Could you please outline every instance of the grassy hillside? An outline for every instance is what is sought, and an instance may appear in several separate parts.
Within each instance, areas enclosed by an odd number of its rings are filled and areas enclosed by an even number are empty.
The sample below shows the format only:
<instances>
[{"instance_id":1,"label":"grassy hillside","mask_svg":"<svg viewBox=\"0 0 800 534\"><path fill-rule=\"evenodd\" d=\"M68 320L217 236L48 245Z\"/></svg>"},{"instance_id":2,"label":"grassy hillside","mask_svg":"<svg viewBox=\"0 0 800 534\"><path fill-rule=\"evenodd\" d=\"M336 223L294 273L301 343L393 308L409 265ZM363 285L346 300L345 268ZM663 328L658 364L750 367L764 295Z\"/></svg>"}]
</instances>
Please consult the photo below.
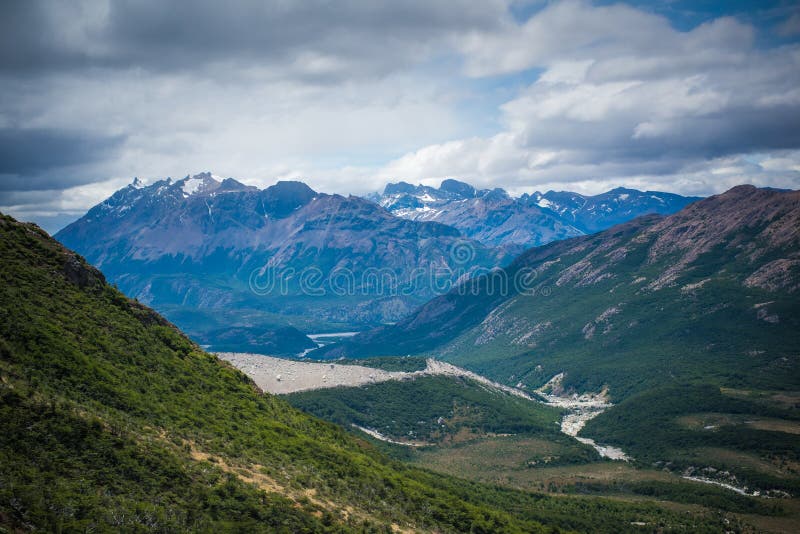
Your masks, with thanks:
<instances>
[{"instance_id":1,"label":"grassy hillside","mask_svg":"<svg viewBox=\"0 0 800 534\"><path fill-rule=\"evenodd\" d=\"M644 521L667 530L718 530L721 516L676 514L651 504L630 505L601 500L562 500L474 484L412 468L390 460L337 427L305 415L278 398L261 394L244 375L205 353L154 312L130 300L104 282L103 276L35 227L0 217L0 438L0 527L8 530L183 531L278 531L287 532L388 531L395 525L422 531L533 532L551 528L616 532L630 530L632 521Z\"/></svg>"}]
</instances>

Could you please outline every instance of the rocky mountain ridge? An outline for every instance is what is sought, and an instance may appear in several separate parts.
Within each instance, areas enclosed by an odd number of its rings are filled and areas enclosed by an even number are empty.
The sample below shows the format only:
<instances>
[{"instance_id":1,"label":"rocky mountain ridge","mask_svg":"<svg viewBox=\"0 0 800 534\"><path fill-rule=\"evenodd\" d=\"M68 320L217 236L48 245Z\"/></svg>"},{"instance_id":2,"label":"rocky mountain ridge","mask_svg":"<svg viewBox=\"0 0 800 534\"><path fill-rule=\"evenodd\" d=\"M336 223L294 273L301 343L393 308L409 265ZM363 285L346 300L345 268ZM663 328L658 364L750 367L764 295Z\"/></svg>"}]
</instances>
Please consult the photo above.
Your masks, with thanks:
<instances>
[{"instance_id":1,"label":"rocky mountain ridge","mask_svg":"<svg viewBox=\"0 0 800 534\"><path fill-rule=\"evenodd\" d=\"M619 188L594 196L587 196L570 192L538 192L514 198L501 188L478 190L468 184L450 178L442 182L439 188L402 182L388 184L382 194L374 194L367 197L399 217L416 220L441 222L456 227L466 235L490 246L501 246L515 248L519 251L558 240L596 232L645 214L671 214L700 198L686 197L668 193Z\"/></svg>"}]
</instances>

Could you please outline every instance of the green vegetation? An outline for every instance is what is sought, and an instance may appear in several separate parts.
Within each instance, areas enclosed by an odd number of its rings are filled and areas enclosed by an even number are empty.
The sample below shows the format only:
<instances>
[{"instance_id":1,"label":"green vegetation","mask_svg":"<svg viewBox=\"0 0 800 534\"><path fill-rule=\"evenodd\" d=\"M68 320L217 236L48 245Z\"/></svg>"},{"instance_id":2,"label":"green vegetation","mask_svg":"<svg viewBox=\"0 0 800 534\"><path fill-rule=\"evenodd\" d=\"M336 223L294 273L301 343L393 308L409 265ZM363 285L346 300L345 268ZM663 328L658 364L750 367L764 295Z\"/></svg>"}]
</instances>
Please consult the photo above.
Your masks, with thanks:
<instances>
[{"instance_id":1,"label":"green vegetation","mask_svg":"<svg viewBox=\"0 0 800 534\"><path fill-rule=\"evenodd\" d=\"M564 488L564 492L573 493L607 495L617 493L623 495L632 495L643 496L687 504L698 504L712 508L741 513L755 513L763 515L781 515L783 511L783 505L782 501L757 499L737 494L726 489L710 485L700 483L668 481L633 481L617 480L610 484L605 483L579 482L571 486Z\"/></svg>"},{"instance_id":2,"label":"green vegetation","mask_svg":"<svg viewBox=\"0 0 800 534\"><path fill-rule=\"evenodd\" d=\"M640 292L640 284L631 283L640 274L651 280L656 269L629 271L620 269L612 279L587 287L563 287L555 289L550 296L517 296L508 303L501 314L486 324L470 329L443 349L436 351L444 359L507 383L522 382L531 387L538 387L559 372L565 371L565 386L580 391L598 391L607 385L615 402L638 392L670 384L709 383L733 388L794 389L799 385L800 312L797 299L789 295L776 295L757 290L744 290L739 282L731 280L709 281L695 294L680 291L682 287L704 279L691 276L681 281L679 287L665 288L657 292ZM777 324L758 319L755 305L769 301L768 310L781 318ZM525 330L535 332L525 343L514 342ZM579 258L564 258L569 263Z\"/></svg>"},{"instance_id":3,"label":"green vegetation","mask_svg":"<svg viewBox=\"0 0 800 534\"><path fill-rule=\"evenodd\" d=\"M411 463L440 472L466 477L482 482L501 485L519 489L556 492L563 491L563 483L554 484L550 477L554 469L563 472L578 467L581 478L597 470L616 469L621 465L610 462L598 462L599 458L594 450L562 434L558 437L552 436L520 435L483 437L442 447L428 447L411 451L407 458ZM592 459L597 463L589 463Z\"/></svg>"},{"instance_id":4,"label":"green vegetation","mask_svg":"<svg viewBox=\"0 0 800 534\"><path fill-rule=\"evenodd\" d=\"M101 275L35 227L0 217L0 428L0 526L11 530L82 531L262 531L305 532L346 531L386 532L392 523L406 528L444 532L534 532L555 529L620 533L637 529L630 523L642 521L661 531L718 532L724 518L714 513L681 514L650 503L630 504L598 499L560 499L472 483L414 468L392 460L341 429L297 411L280 398L260 394L246 376L201 350L161 317L106 285Z\"/></svg>"},{"instance_id":5,"label":"green vegetation","mask_svg":"<svg viewBox=\"0 0 800 534\"><path fill-rule=\"evenodd\" d=\"M453 442L493 434L519 434L543 436L551 440L570 443L575 441L558 432L559 410L488 388L471 380L445 376L427 376L403 381L389 381L361 387L326 389L295 393L285 397L291 404L309 413L347 427L353 424L375 430L390 438L420 440L429 443ZM597 458L590 447L577 447L583 449L584 460Z\"/></svg>"},{"instance_id":6,"label":"green vegetation","mask_svg":"<svg viewBox=\"0 0 800 534\"><path fill-rule=\"evenodd\" d=\"M784 499L760 499L736 494L729 489L678 478L690 464L685 452L687 447L703 451L708 460L701 464L696 454L691 460L695 466L719 466L716 470L749 474L727 483L759 484L796 493L796 479L786 475L764 477L761 467L743 472L741 458L722 455L720 449L706 450L700 446L732 447L753 453L769 454L791 462L794 457L792 435L780 434L772 441L754 444L752 439L770 437L757 430L755 435L737 430L712 435L678 428L671 421L690 406L713 410L739 410L742 415L754 413L750 402L722 396L716 388L676 388L643 398L632 398L611 411L612 416L599 421L601 441L624 442L623 448L638 459L633 466L619 462L601 461L596 451L557 431L558 410L488 389L469 380L438 376L349 388L337 388L297 393L286 396L290 403L314 415L348 427L354 425L376 430L390 439L429 444L422 448L380 444L393 457L439 472L516 489L580 495L612 495L632 501L648 499L695 505L742 514L783 515ZM629 420L610 422L616 409L624 412L629 403L640 410L629 417L649 423L628 426ZM754 410L764 415L782 416L786 411L757 405ZM712 478L698 468L690 474ZM623 441L614 434L618 430L631 440ZM772 425L784 419L765 419ZM672 458L672 462L654 460Z\"/></svg>"},{"instance_id":7,"label":"green vegetation","mask_svg":"<svg viewBox=\"0 0 800 534\"><path fill-rule=\"evenodd\" d=\"M643 464L655 463L676 472L708 476L703 470L709 467L716 472L728 472L734 475L739 484L762 490L777 489L796 495L800 490L800 481L796 467L800 459L800 441L795 434L774 430L766 430L748 425L722 425L692 426L686 424L686 413L699 412L723 414L748 420L752 418L766 417L787 423L800 421L800 413L784 408L725 395L715 386L685 386L660 388L634 396L588 423L584 432L601 441L618 444Z\"/></svg>"},{"instance_id":8,"label":"green vegetation","mask_svg":"<svg viewBox=\"0 0 800 534\"><path fill-rule=\"evenodd\" d=\"M120 427L105 428L108 420L82 413L77 405L65 401L41 400L34 391L6 385L0 396L0 419L4 423L0 438L0 524L26 530L31 527L52 530L82 531L93 530L223 531L234 528L252 531L282 530L286 532L340 530L331 526L333 515L310 502L297 504L278 494L261 492L210 462L187 462L183 449L175 443L137 434ZM324 520L317 519L324 513L328 514Z\"/></svg>"},{"instance_id":9,"label":"green vegetation","mask_svg":"<svg viewBox=\"0 0 800 534\"><path fill-rule=\"evenodd\" d=\"M465 476L477 481L526 490L547 491L551 493L615 496L632 499L650 498L677 503L697 504L711 508L740 513L754 513L768 515L782 515L785 501L776 499L765 500L740 495L721 487L683 480L661 470L636 468L621 462L601 462L571 465L548 461L563 453L563 448L556 443L536 438L514 436L504 438L482 439L455 447L418 449L410 457L411 463L444 473Z\"/></svg>"}]
</instances>

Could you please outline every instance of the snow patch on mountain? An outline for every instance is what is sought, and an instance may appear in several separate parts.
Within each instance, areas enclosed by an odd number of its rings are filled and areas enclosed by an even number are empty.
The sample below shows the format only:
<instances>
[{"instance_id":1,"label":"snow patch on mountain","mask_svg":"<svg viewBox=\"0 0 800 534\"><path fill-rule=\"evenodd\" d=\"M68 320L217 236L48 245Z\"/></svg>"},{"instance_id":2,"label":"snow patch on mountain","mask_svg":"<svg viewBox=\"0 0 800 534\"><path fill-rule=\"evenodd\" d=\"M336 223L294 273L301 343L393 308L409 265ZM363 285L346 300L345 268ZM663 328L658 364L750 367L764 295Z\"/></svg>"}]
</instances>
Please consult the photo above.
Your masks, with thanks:
<instances>
[{"instance_id":1,"label":"snow patch on mountain","mask_svg":"<svg viewBox=\"0 0 800 534\"><path fill-rule=\"evenodd\" d=\"M187 178L184 182L182 187L183 191L186 196L192 195L200 190L204 183L204 181L202 178L198 178Z\"/></svg>"}]
</instances>

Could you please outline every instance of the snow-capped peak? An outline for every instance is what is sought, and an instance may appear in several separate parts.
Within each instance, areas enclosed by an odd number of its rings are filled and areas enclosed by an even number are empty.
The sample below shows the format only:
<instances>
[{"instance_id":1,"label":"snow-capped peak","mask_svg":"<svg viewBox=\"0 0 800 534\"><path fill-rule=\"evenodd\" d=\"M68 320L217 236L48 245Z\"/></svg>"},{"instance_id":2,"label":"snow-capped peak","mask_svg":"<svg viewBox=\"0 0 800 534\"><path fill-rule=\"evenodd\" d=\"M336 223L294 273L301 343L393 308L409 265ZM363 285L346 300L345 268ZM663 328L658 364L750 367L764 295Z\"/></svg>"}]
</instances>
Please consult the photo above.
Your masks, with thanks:
<instances>
[{"instance_id":1,"label":"snow-capped peak","mask_svg":"<svg viewBox=\"0 0 800 534\"><path fill-rule=\"evenodd\" d=\"M182 186L183 192L187 195L191 195L199 191L205 181L201 178L195 178L187 178L184 182Z\"/></svg>"},{"instance_id":2,"label":"snow-capped peak","mask_svg":"<svg viewBox=\"0 0 800 534\"><path fill-rule=\"evenodd\" d=\"M218 188L221 182L208 172L204 172L193 176L188 176L175 184L180 186L185 197L200 193L208 193Z\"/></svg>"},{"instance_id":3,"label":"snow-capped peak","mask_svg":"<svg viewBox=\"0 0 800 534\"><path fill-rule=\"evenodd\" d=\"M138 177L135 177L133 181L130 185L135 189L141 189L146 186L145 185Z\"/></svg>"}]
</instances>

